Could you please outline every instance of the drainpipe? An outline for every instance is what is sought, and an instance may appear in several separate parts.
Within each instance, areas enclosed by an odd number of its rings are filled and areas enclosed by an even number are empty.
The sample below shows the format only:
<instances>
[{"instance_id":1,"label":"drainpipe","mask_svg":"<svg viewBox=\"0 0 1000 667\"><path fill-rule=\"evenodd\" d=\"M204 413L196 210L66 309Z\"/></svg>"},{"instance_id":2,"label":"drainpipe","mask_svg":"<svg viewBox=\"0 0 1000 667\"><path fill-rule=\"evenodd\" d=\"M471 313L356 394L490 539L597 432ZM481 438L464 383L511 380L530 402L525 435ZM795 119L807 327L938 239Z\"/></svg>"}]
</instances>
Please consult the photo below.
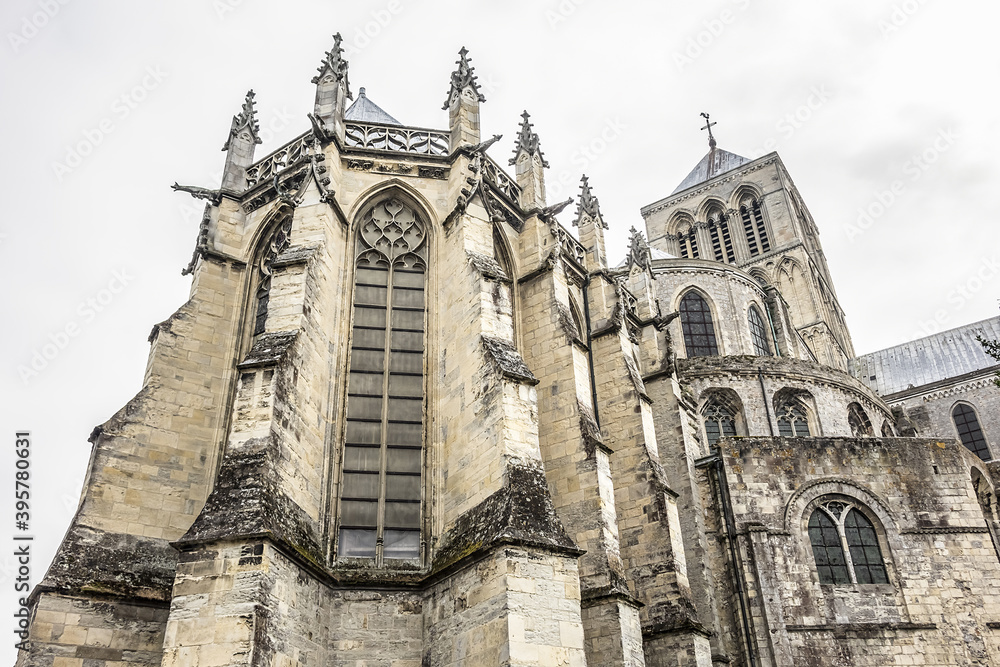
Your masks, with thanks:
<instances>
[{"instance_id":1,"label":"drainpipe","mask_svg":"<svg viewBox=\"0 0 1000 667\"><path fill-rule=\"evenodd\" d=\"M737 549L735 543L735 523L733 515L732 505L725 468L722 460L721 451L717 448L714 453L715 457L714 465L719 492L720 502L725 525L729 553L733 570L734 586L737 594L743 637L747 650L748 664L753 665L759 664L754 649L754 644L746 599L746 583L737 558Z\"/></svg>"},{"instance_id":2,"label":"drainpipe","mask_svg":"<svg viewBox=\"0 0 1000 667\"><path fill-rule=\"evenodd\" d=\"M758 377L766 416L769 429L770 437L775 437L774 430L772 421L771 412L765 388L762 370L759 366L758 369Z\"/></svg>"}]
</instances>

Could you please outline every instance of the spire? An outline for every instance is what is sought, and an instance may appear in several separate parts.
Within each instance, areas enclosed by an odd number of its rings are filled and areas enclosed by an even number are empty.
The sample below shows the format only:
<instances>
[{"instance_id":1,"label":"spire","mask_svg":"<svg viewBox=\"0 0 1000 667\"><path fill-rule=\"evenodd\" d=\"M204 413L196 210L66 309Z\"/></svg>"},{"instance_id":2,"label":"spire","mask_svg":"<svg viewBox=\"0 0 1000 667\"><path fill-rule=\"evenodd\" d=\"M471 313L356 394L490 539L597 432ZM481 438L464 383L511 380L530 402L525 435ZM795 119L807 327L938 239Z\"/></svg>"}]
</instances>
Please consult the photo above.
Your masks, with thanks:
<instances>
[{"instance_id":1,"label":"spire","mask_svg":"<svg viewBox=\"0 0 1000 667\"><path fill-rule=\"evenodd\" d=\"M451 84L447 99L442 108L447 110L456 98L461 95L462 91L467 87L471 87L476 97L478 102L485 102L486 98L480 93L476 77L474 73L474 69L470 64L471 58L467 57L468 51L464 46L459 51L460 59L455 63L459 66L451 75Z\"/></svg>"},{"instance_id":2,"label":"spire","mask_svg":"<svg viewBox=\"0 0 1000 667\"><path fill-rule=\"evenodd\" d=\"M598 199L593 196L589 183L589 178L584 174L581 179L581 192L578 201L576 220L572 224L579 227L585 216L594 222L599 222L604 229L608 229L608 225L603 219L600 211Z\"/></svg>"},{"instance_id":3,"label":"spire","mask_svg":"<svg viewBox=\"0 0 1000 667\"><path fill-rule=\"evenodd\" d=\"M226 142L222 149L224 151L229 150L232 140L244 130L248 132L246 140L252 140L254 144L258 144L263 143L259 137L259 126L256 120L256 115L254 99L255 93L251 88L246 95L244 103L240 113L233 118L231 129Z\"/></svg>"},{"instance_id":4,"label":"spire","mask_svg":"<svg viewBox=\"0 0 1000 667\"><path fill-rule=\"evenodd\" d=\"M520 131L515 143L514 157L509 160L509 165L515 165L519 154L522 150L529 155L533 155L537 153L543 167L549 166L540 149L540 144L538 135L531 130L533 126L529 121L530 116L526 110L522 114L522 121Z\"/></svg>"},{"instance_id":5,"label":"spire","mask_svg":"<svg viewBox=\"0 0 1000 667\"><path fill-rule=\"evenodd\" d=\"M240 114L233 117L231 128L226 142L222 150L227 152L223 175L221 191L241 193L246 189L247 184L245 176L247 168L253 164L255 147L262 142L258 135L259 131L254 104L255 93L251 89L247 94Z\"/></svg>"},{"instance_id":6,"label":"spire","mask_svg":"<svg viewBox=\"0 0 1000 667\"><path fill-rule=\"evenodd\" d=\"M325 77L330 76L337 82L343 82L346 98L353 99L349 86L348 73L348 61L343 59L342 37L339 32L333 35L334 40L334 44L332 49L326 53L322 62L318 69L318 74L310 81L314 84L319 84Z\"/></svg>"}]
</instances>

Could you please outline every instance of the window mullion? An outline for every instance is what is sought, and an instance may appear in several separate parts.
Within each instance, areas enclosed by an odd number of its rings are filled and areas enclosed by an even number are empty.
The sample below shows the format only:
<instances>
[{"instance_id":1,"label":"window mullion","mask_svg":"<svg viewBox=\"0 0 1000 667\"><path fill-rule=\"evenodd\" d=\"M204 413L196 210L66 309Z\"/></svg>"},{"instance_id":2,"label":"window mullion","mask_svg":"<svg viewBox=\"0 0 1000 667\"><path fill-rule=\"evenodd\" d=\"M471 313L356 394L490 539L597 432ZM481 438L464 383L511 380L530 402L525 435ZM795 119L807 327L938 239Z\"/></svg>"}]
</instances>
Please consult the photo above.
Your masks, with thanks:
<instances>
[{"instance_id":1,"label":"window mullion","mask_svg":"<svg viewBox=\"0 0 1000 667\"><path fill-rule=\"evenodd\" d=\"M386 326L385 330L381 405L380 444L379 488L378 508L376 534L376 566L381 567L383 563L383 557L386 489L387 479L387 472L388 408L391 344L392 328L392 296L394 276L394 264L390 264L387 278L386 301Z\"/></svg>"},{"instance_id":2,"label":"window mullion","mask_svg":"<svg viewBox=\"0 0 1000 667\"><path fill-rule=\"evenodd\" d=\"M851 510L853 506L846 506L835 524L840 538L849 576L852 584L857 585L857 580L850 548L847 538L844 526L844 521L848 514Z\"/></svg>"}]
</instances>

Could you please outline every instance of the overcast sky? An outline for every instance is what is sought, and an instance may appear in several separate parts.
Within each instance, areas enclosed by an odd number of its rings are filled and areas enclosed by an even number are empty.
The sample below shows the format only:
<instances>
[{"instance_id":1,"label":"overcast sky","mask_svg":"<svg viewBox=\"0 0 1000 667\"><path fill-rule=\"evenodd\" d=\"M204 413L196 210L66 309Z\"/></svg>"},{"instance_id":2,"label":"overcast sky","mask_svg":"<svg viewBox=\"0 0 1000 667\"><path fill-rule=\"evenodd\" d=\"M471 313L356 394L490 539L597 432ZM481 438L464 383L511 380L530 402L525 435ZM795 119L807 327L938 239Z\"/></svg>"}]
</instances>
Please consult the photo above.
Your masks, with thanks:
<instances>
[{"instance_id":1,"label":"overcast sky","mask_svg":"<svg viewBox=\"0 0 1000 667\"><path fill-rule=\"evenodd\" d=\"M2 135L5 214L0 222L0 250L7 283L3 335L4 438L25 427L33 432L35 562L31 579L37 583L73 512L90 448L85 438L141 388L150 328L185 302L191 279L179 274L192 255L202 204L169 189L172 182L218 188L226 134L248 88L256 90L264 143L259 158L307 129L315 91L310 81L336 30L344 35L353 92L364 85L370 98L406 125L447 129L447 112L442 110L458 49L467 46L487 99L481 110L483 136L505 135L490 153L506 165L522 110L528 109L551 168L547 172L550 203L576 194L581 172L587 173L610 227L610 253L616 263L624 253L629 226L641 227L640 207L668 195L708 149L700 112L711 112L720 148L752 158L777 149L821 230L821 239L858 354L997 315L1000 230L991 194L1000 180L996 81L1000 65L995 33L1000 4L983 1L852 0L834 3L727 0L700 3L567 0L484 3L407 0L366 2L227 0L120 1L6 0L0 9L3 114ZM10 485L12 473L0 473L0 541L13 532ZM0 588L3 602L13 605L11 557L0 556ZM11 446L0 459L12 471Z\"/></svg>"}]
</instances>

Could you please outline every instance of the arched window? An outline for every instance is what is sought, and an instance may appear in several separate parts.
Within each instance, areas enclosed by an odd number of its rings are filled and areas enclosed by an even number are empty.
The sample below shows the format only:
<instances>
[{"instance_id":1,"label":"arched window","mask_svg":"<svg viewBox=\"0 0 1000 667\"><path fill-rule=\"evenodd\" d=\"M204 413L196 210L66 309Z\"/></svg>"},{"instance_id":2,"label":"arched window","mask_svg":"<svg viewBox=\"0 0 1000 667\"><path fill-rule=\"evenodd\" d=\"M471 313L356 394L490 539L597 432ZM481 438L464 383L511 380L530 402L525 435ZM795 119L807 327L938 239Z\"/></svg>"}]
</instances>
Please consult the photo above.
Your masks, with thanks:
<instances>
[{"instance_id":1,"label":"arched window","mask_svg":"<svg viewBox=\"0 0 1000 667\"><path fill-rule=\"evenodd\" d=\"M754 351L757 356L771 356L771 351L767 336L767 331L762 317L756 306L751 305L748 312L748 320Z\"/></svg>"},{"instance_id":2,"label":"arched window","mask_svg":"<svg viewBox=\"0 0 1000 667\"><path fill-rule=\"evenodd\" d=\"M952 417L962 443L971 451L984 460L991 460L991 455L985 437L982 431L975 411L969 404L959 403L953 408Z\"/></svg>"},{"instance_id":3,"label":"arched window","mask_svg":"<svg viewBox=\"0 0 1000 667\"><path fill-rule=\"evenodd\" d=\"M813 511L808 524L808 531L819 578L821 584L885 584L889 581L874 525L861 511L846 500L832 499L823 503Z\"/></svg>"},{"instance_id":4,"label":"arched window","mask_svg":"<svg viewBox=\"0 0 1000 667\"><path fill-rule=\"evenodd\" d=\"M378 203L366 211L358 235L353 307L352 336L340 501L338 554L342 557L374 559L378 566L386 559L416 559L420 557L422 443L423 435L425 280L427 249L425 227L411 208L395 198Z\"/></svg>"},{"instance_id":5,"label":"arched window","mask_svg":"<svg viewBox=\"0 0 1000 667\"><path fill-rule=\"evenodd\" d=\"M882 437L896 437L892 427L888 420L884 420L881 429L881 433Z\"/></svg>"},{"instance_id":6,"label":"arched window","mask_svg":"<svg viewBox=\"0 0 1000 667\"><path fill-rule=\"evenodd\" d=\"M798 400L791 399L777 405L775 409L779 435L786 437L807 437L811 435L805 407Z\"/></svg>"},{"instance_id":7,"label":"arched window","mask_svg":"<svg viewBox=\"0 0 1000 667\"><path fill-rule=\"evenodd\" d=\"M258 281L256 293L256 303L253 335L264 333L266 327L272 275L272 264L276 257L287 248L290 242L290 238L293 216L290 211L286 211L268 241L265 249L260 258L258 265Z\"/></svg>"},{"instance_id":8,"label":"arched window","mask_svg":"<svg viewBox=\"0 0 1000 667\"><path fill-rule=\"evenodd\" d=\"M699 258L699 251L697 243L696 229L692 226L684 231L679 233L679 243L681 256L685 258Z\"/></svg>"},{"instance_id":9,"label":"arched window","mask_svg":"<svg viewBox=\"0 0 1000 667\"><path fill-rule=\"evenodd\" d=\"M770 250L770 244L759 200L755 199L747 199L740 207L740 213L748 246L752 257Z\"/></svg>"},{"instance_id":10,"label":"arched window","mask_svg":"<svg viewBox=\"0 0 1000 667\"><path fill-rule=\"evenodd\" d=\"M735 254L727 217L720 211L709 216L709 227L712 245L712 249L715 260L724 262L735 263Z\"/></svg>"},{"instance_id":11,"label":"arched window","mask_svg":"<svg viewBox=\"0 0 1000 667\"><path fill-rule=\"evenodd\" d=\"M848 405L848 422L854 437L874 437L874 432L873 427L864 409L857 403L852 403Z\"/></svg>"},{"instance_id":12,"label":"arched window","mask_svg":"<svg viewBox=\"0 0 1000 667\"><path fill-rule=\"evenodd\" d=\"M711 312L708 304L702 296L694 291L689 291L681 300L679 309L687 357L708 356L714 356L719 355Z\"/></svg>"},{"instance_id":13,"label":"arched window","mask_svg":"<svg viewBox=\"0 0 1000 667\"><path fill-rule=\"evenodd\" d=\"M703 419L708 446L714 446L721 438L726 437L736 436L736 417L733 411L719 402L713 402L704 410Z\"/></svg>"}]
</instances>

